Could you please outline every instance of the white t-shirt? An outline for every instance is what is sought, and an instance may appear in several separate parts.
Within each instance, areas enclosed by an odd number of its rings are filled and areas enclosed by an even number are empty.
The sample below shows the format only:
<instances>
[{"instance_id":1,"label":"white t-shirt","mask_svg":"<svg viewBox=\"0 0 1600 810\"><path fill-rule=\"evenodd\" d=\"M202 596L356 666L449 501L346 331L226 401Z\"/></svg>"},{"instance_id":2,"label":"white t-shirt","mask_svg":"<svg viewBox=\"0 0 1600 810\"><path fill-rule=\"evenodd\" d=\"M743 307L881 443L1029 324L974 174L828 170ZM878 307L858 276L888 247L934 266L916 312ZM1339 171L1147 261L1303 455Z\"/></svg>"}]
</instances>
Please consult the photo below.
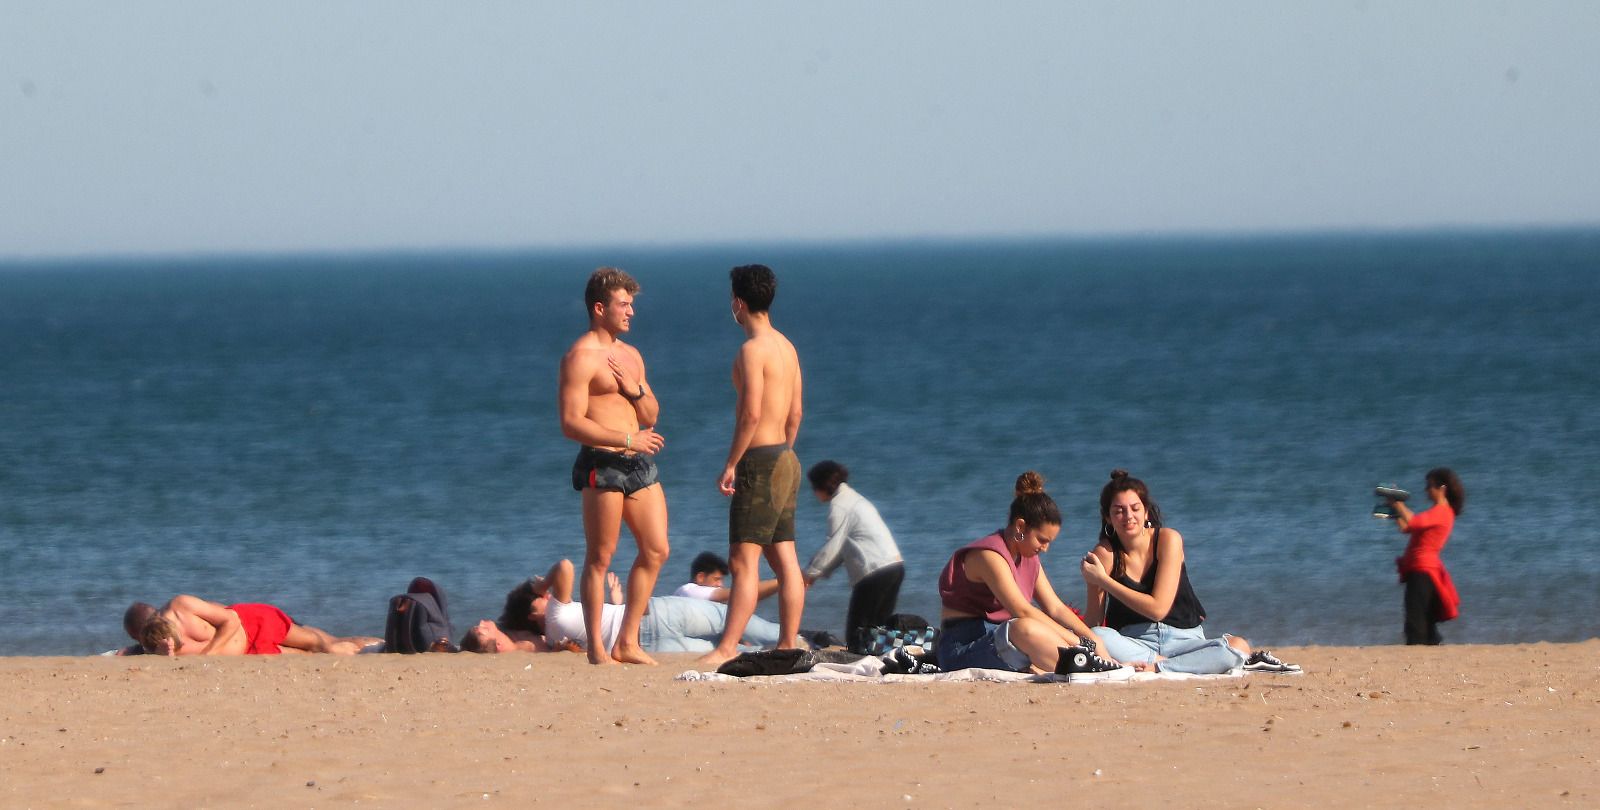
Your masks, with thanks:
<instances>
[{"instance_id":1,"label":"white t-shirt","mask_svg":"<svg viewBox=\"0 0 1600 810\"><path fill-rule=\"evenodd\" d=\"M680 586L672 595L676 596L701 599L715 602L714 595L717 589L712 586L698 584L691 581Z\"/></svg>"},{"instance_id":2,"label":"white t-shirt","mask_svg":"<svg viewBox=\"0 0 1600 810\"><path fill-rule=\"evenodd\" d=\"M582 604L576 601L565 603L551 599L546 609L545 624L545 640L552 648L558 648L571 641L587 648L587 635L584 623ZM602 606L602 649L611 650L616 639L624 611L624 606L607 603Z\"/></svg>"}]
</instances>

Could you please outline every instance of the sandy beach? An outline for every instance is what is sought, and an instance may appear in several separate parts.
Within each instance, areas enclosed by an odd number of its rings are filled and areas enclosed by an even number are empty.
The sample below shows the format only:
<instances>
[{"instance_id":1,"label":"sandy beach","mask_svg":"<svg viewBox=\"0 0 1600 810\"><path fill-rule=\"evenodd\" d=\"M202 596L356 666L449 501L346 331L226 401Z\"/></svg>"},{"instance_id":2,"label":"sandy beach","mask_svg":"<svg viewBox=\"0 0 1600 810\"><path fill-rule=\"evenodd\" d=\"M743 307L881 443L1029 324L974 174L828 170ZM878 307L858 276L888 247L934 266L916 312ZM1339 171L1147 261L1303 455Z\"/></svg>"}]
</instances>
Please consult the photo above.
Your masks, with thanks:
<instances>
[{"instance_id":1,"label":"sandy beach","mask_svg":"<svg viewBox=\"0 0 1600 810\"><path fill-rule=\"evenodd\" d=\"M576 654L199 658L0 658L7 696L0 712L0 807L630 806L913 807L1031 806L1111 807L1150 802L1209 807L1456 806L1594 806L1600 802L1600 639L1581 643L1447 647L1282 648L1279 654L1306 667L1302 676L1252 674L1242 679L1136 684L934 684L712 683L675 681L691 659L665 655L663 666L591 668Z\"/></svg>"}]
</instances>

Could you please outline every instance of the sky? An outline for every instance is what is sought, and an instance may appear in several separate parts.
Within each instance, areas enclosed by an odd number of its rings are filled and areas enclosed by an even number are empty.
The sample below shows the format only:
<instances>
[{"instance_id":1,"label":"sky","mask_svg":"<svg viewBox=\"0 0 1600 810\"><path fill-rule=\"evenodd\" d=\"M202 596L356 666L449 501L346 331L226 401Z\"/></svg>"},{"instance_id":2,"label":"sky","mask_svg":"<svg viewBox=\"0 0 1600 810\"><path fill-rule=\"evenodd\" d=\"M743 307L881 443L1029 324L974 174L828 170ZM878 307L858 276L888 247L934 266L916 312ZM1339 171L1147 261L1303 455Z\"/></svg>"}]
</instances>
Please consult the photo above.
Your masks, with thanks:
<instances>
[{"instance_id":1,"label":"sky","mask_svg":"<svg viewBox=\"0 0 1600 810\"><path fill-rule=\"evenodd\" d=\"M1590 226L1600 221L1600 2L1036 3L537 3L281 2L268 4L31 2L0 2L0 258L241 252L478 249L791 241Z\"/></svg>"}]
</instances>

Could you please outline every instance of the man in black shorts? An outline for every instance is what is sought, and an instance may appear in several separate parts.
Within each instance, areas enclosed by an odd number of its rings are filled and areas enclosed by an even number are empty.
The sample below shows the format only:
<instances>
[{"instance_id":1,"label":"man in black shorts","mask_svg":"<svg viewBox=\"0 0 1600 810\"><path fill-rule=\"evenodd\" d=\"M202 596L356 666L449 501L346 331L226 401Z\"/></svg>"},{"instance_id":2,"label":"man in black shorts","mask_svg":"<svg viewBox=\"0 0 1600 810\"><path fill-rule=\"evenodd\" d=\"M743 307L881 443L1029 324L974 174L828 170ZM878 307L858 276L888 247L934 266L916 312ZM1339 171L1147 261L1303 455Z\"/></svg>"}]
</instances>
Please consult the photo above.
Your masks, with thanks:
<instances>
[{"instance_id":1,"label":"man in black shorts","mask_svg":"<svg viewBox=\"0 0 1600 810\"><path fill-rule=\"evenodd\" d=\"M634 536L639 551L627 580L626 608L612 648L590 644L587 651L590 663L656 663L639 645L640 624L657 578L669 552L666 503L652 456L663 447L663 438L654 431L659 405L646 380L644 363L638 350L619 339L630 328L637 283L621 270L604 266L591 275L584 294L591 325L562 358L559 381L560 421L564 435L581 445L572 473L573 487L581 492L586 552L579 588L589 638L603 638L601 610L605 603L605 581L624 521Z\"/></svg>"}]
</instances>

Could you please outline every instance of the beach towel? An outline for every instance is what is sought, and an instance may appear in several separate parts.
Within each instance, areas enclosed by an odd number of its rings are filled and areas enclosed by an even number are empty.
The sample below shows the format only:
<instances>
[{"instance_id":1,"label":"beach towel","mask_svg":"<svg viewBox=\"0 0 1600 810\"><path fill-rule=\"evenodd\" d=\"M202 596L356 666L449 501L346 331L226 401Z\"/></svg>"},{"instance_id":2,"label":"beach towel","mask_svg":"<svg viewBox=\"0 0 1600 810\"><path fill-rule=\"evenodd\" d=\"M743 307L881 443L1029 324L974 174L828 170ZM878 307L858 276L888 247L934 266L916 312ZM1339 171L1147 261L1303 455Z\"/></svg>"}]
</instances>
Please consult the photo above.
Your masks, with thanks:
<instances>
[{"instance_id":1,"label":"beach towel","mask_svg":"<svg viewBox=\"0 0 1600 810\"><path fill-rule=\"evenodd\" d=\"M975 668L929 674L885 674L885 662L878 657L864 656L853 662L833 663L819 663L806 672L782 675L737 677L711 672L688 670L676 676L675 680L686 681L787 683L815 681L826 682L882 683L985 682L1004 683L1070 683L1066 677L1053 674L1039 675L1010 671ZM1243 669L1235 669L1226 674L1206 675L1166 672L1136 673L1129 679L1117 683L1135 683L1159 681L1196 681L1241 679L1245 673ZM1077 681L1074 685L1087 685Z\"/></svg>"}]
</instances>

